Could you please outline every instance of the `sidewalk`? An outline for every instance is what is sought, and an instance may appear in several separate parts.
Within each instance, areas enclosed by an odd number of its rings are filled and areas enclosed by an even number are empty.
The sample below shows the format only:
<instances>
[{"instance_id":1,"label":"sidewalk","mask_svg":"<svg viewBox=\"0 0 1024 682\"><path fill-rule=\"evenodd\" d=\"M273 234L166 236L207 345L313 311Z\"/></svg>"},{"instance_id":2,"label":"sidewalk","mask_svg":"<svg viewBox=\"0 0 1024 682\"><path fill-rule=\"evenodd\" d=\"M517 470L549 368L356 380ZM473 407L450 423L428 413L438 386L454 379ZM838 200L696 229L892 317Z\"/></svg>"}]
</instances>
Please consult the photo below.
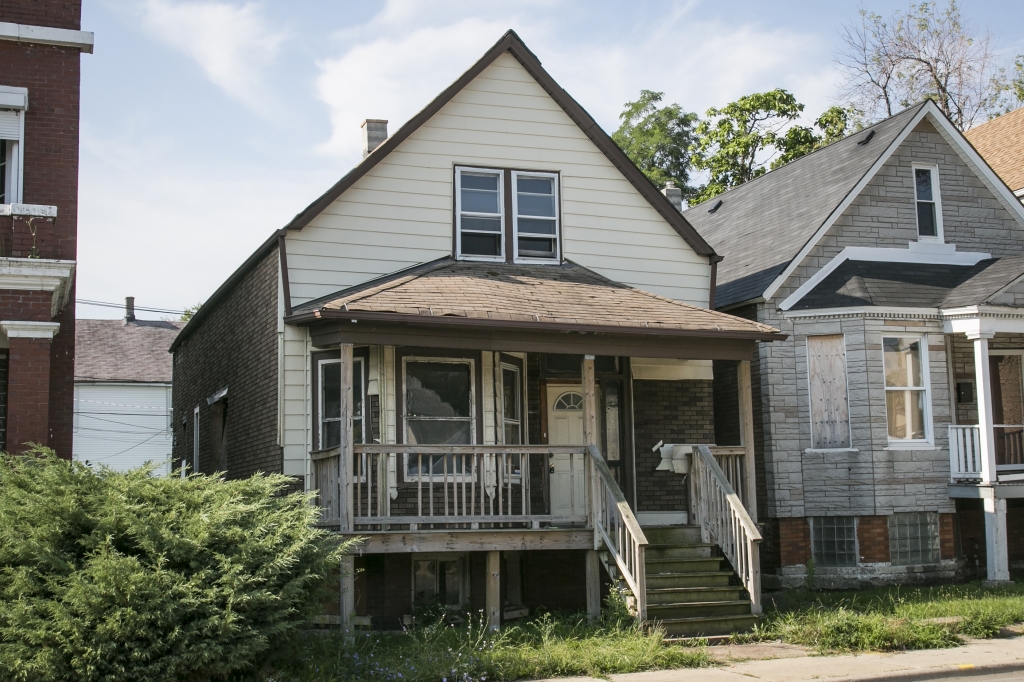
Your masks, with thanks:
<instances>
[{"instance_id":1,"label":"sidewalk","mask_svg":"<svg viewBox=\"0 0 1024 682\"><path fill-rule=\"evenodd\" d=\"M804 648L781 644L760 644L711 647L711 652L724 663L719 668L669 670L609 676L613 682L751 682L758 679L766 682L843 681L876 681L889 680L907 682L973 675L1019 672L1024 680L1024 636L984 640L971 640L965 646L949 649L880 654L876 653L853 655L819 656ZM590 678L563 678L557 682L598 682Z\"/></svg>"}]
</instances>

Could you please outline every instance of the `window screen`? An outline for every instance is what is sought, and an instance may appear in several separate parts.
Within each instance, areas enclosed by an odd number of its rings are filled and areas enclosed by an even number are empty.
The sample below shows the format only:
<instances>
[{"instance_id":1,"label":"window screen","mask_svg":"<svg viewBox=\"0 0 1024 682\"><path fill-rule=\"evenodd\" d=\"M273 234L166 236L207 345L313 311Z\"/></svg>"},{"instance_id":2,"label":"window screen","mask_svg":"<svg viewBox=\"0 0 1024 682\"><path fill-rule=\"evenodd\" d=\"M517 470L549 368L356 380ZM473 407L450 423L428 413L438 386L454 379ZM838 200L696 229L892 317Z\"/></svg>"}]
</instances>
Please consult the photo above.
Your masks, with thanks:
<instances>
[{"instance_id":1,"label":"window screen","mask_svg":"<svg viewBox=\"0 0 1024 682\"><path fill-rule=\"evenodd\" d=\"M851 446L844 340L843 334L807 337L808 367L810 399L812 448L823 449L847 448Z\"/></svg>"},{"instance_id":2,"label":"window screen","mask_svg":"<svg viewBox=\"0 0 1024 682\"><path fill-rule=\"evenodd\" d=\"M405 365L405 406L406 444L469 444L474 443L472 401L472 368L469 361L409 361ZM409 459L407 472L417 476L422 458L423 474L433 473L438 475L454 472L453 464L461 464L461 458L456 462L452 455L429 455Z\"/></svg>"},{"instance_id":3,"label":"window screen","mask_svg":"<svg viewBox=\"0 0 1024 682\"><path fill-rule=\"evenodd\" d=\"M933 512L894 513L888 520L890 539L890 560L893 565L910 565L938 563L940 559L939 544L938 514Z\"/></svg>"},{"instance_id":4,"label":"window screen","mask_svg":"<svg viewBox=\"0 0 1024 682\"><path fill-rule=\"evenodd\" d=\"M835 517L815 517L811 518L812 544L812 555L816 565L830 567L857 566L856 525L855 517L845 516Z\"/></svg>"}]
</instances>

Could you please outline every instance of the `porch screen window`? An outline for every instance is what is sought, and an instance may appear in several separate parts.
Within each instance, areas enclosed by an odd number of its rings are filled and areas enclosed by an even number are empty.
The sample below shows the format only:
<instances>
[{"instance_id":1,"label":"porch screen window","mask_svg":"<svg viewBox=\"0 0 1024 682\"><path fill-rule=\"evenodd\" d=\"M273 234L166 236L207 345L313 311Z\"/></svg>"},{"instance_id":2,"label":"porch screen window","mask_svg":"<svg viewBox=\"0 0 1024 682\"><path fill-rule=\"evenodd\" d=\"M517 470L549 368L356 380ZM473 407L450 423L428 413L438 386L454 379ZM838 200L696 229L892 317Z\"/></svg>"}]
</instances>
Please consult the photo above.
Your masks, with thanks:
<instances>
[{"instance_id":1,"label":"porch screen window","mask_svg":"<svg viewBox=\"0 0 1024 682\"><path fill-rule=\"evenodd\" d=\"M937 169L914 167L914 174L918 232L920 237L939 237L939 220L936 202L937 196Z\"/></svg>"},{"instance_id":2,"label":"porch screen window","mask_svg":"<svg viewBox=\"0 0 1024 682\"><path fill-rule=\"evenodd\" d=\"M926 416L928 407L927 370L925 366L925 355L922 348L924 341L916 337L883 337L884 367L888 431L889 441L924 441L928 438Z\"/></svg>"},{"instance_id":3,"label":"porch screen window","mask_svg":"<svg viewBox=\"0 0 1024 682\"><path fill-rule=\"evenodd\" d=\"M940 559L939 548L939 533L938 514L933 512L912 512L908 513L897 513L890 516L888 522L890 538L890 560L893 565L913 565L938 563Z\"/></svg>"},{"instance_id":4,"label":"porch screen window","mask_svg":"<svg viewBox=\"0 0 1024 682\"><path fill-rule=\"evenodd\" d=\"M341 360L326 360L319 363L320 403L319 407L320 423L319 443L322 450L339 445L341 440ZM353 393L353 443L364 443L365 425L363 402L363 365L362 358L354 358L353 365L352 387Z\"/></svg>"},{"instance_id":5,"label":"porch screen window","mask_svg":"<svg viewBox=\"0 0 1024 682\"><path fill-rule=\"evenodd\" d=\"M510 365L502 365L502 400L504 439L504 444L522 444L522 426L520 397L521 389L520 372L518 368Z\"/></svg>"},{"instance_id":6,"label":"porch screen window","mask_svg":"<svg viewBox=\"0 0 1024 682\"><path fill-rule=\"evenodd\" d=\"M405 432L407 444L470 444L474 442L473 381L472 363L467 360L452 361L414 360L405 361ZM442 475L446 472L453 473L461 466L462 458L457 459L450 455L423 455L409 458L406 472L411 476L419 475L422 460L422 474Z\"/></svg>"},{"instance_id":7,"label":"porch screen window","mask_svg":"<svg viewBox=\"0 0 1024 682\"><path fill-rule=\"evenodd\" d=\"M559 258L558 239L558 184L556 175L513 172L513 211L516 234L516 259L543 259L550 260Z\"/></svg>"},{"instance_id":8,"label":"porch screen window","mask_svg":"<svg viewBox=\"0 0 1024 682\"><path fill-rule=\"evenodd\" d=\"M458 228L458 256L489 260L504 260L502 172L494 170L473 170L458 168L456 172L456 208Z\"/></svg>"},{"instance_id":9,"label":"porch screen window","mask_svg":"<svg viewBox=\"0 0 1024 682\"><path fill-rule=\"evenodd\" d=\"M808 336L807 343L812 445L816 449L838 449L851 447L844 336L840 335Z\"/></svg>"},{"instance_id":10,"label":"porch screen window","mask_svg":"<svg viewBox=\"0 0 1024 682\"><path fill-rule=\"evenodd\" d=\"M856 521L854 516L837 516L835 517L812 517L811 522L812 556L816 565L830 567L856 566L857 562L856 529Z\"/></svg>"}]
</instances>

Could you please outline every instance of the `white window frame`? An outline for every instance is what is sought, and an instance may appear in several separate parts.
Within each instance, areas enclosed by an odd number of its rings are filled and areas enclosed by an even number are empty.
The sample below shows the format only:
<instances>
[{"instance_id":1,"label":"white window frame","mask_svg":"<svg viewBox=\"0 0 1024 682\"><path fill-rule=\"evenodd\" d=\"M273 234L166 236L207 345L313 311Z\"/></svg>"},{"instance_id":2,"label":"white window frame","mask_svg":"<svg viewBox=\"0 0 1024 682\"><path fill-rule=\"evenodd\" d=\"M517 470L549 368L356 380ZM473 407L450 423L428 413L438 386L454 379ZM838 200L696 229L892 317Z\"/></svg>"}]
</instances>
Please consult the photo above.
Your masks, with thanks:
<instances>
[{"instance_id":1,"label":"white window frame","mask_svg":"<svg viewBox=\"0 0 1024 682\"><path fill-rule=\"evenodd\" d=\"M884 392L895 391L923 391L925 396L924 401L924 415L925 439L897 439L888 435L888 412L887 416L887 449L918 449L922 447L930 448L934 446L934 437L932 419L932 398L931 394L928 338L928 334L900 333L887 333L881 335L882 361L882 384ZM885 385L884 351L884 341L888 338L918 339L921 349L921 357L922 387L889 387Z\"/></svg>"},{"instance_id":2,"label":"white window frame","mask_svg":"<svg viewBox=\"0 0 1024 682\"><path fill-rule=\"evenodd\" d=\"M200 409L199 405L196 405L193 411L193 444L192 463L193 473L199 473L199 450L200 442L199 438L200 428Z\"/></svg>"},{"instance_id":3,"label":"white window frame","mask_svg":"<svg viewBox=\"0 0 1024 682\"><path fill-rule=\"evenodd\" d=\"M944 233L942 217L942 211L941 194L939 182L939 170L937 165L932 164L912 163L912 178L914 209L914 220L915 228L918 232L918 240L944 243ZM929 170L931 177L932 189L936 226L936 236L921 236L919 230L917 208L918 201L916 191L916 170Z\"/></svg>"},{"instance_id":4,"label":"white window frame","mask_svg":"<svg viewBox=\"0 0 1024 682\"><path fill-rule=\"evenodd\" d=\"M520 441L517 445L524 444L526 439L524 432L522 380L522 370L516 365L508 363L500 363L500 371L502 380L500 395L502 428L501 432L503 444L509 444L505 442L505 427L506 423L516 424L519 428ZM504 372L506 369L515 373L517 380L515 384L518 401L516 408L518 415L518 419L506 419L505 412Z\"/></svg>"},{"instance_id":5,"label":"white window frame","mask_svg":"<svg viewBox=\"0 0 1024 682\"><path fill-rule=\"evenodd\" d=\"M422 362L456 364L467 364L470 369L470 400L469 404L470 420L470 444L475 446L477 435L475 361L470 358L407 356L402 358L402 438L404 443L408 444L408 403L407 390L408 384L407 367L410 362ZM425 475L421 474L409 475L409 454L404 454L403 459L403 479L410 482L423 481L443 482L445 478L443 474L433 474L431 469L431 473ZM475 473L468 474L459 474L458 482L471 482L476 480ZM464 421L464 418L452 418L451 421ZM448 476L453 476L454 472L450 472Z\"/></svg>"},{"instance_id":6,"label":"white window frame","mask_svg":"<svg viewBox=\"0 0 1024 682\"><path fill-rule=\"evenodd\" d=\"M541 264L558 264L562 263L561 242L560 175L556 173L539 171L511 171L512 222L514 263ZM526 256L519 255L518 202L517 186L519 177L553 179L553 184L555 211L555 232L553 236L555 245L555 257L549 258ZM525 233L529 236L551 238L552 235L541 235L534 233Z\"/></svg>"},{"instance_id":7,"label":"white window frame","mask_svg":"<svg viewBox=\"0 0 1024 682\"><path fill-rule=\"evenodd\" d=\"M317 361L318 409L317 413L318 445L320 450L324 449L324 426L327 421L324 417L324 366L341 363L341 358L325 358ZM363 395L361 414L358 420L353 414L353 423L359 421L361 425L362 440L358 443L367 443L366 419L367 413L367 403L365 375L366 369L362 357L353 357L353 370L358 366L358 372L353 372L360 382L361 391ZM354 400L352 406L354 409Z\"/></svg>"},{"instance_id":8,"label":"white window frame","mask_svg":"<svg viewBox=\"0 0 1024 682\"><path fill-rule=\"evenodd\" d=\"M2 139L9 141L6 158L6 185L3 189L6 197L2 203L8 204L23 203L23 172L24 164L25 112L28 106L28 92L27 88L0 85L0 111L12 112L17 116L19 129L16 139L6 136Z\"/></svg>"},{"instance_id":9,"label":"white window frame","mask_svg":"<svg viewBox=\"0 0 1024 682\"><path fill-rule=\"evenodd\" d=\"M500 169L471 167L467 166L455 166L455 219L456 223L455 246L456 259L461 260L496 262L504 262L506 258L505 250L506 234L506 220L504 198L505 173ZM496 233L499 237L500 251L499 256L487 256L462 253L462 223L461 190L462 176L463 172L471 174L487 174L498 175L498 197L500 232ZM489 214L469 212L469 216L494 217L496 214ZM472 233L481 234L495 234L473 231Z\"/></svg>"}]
</instances>

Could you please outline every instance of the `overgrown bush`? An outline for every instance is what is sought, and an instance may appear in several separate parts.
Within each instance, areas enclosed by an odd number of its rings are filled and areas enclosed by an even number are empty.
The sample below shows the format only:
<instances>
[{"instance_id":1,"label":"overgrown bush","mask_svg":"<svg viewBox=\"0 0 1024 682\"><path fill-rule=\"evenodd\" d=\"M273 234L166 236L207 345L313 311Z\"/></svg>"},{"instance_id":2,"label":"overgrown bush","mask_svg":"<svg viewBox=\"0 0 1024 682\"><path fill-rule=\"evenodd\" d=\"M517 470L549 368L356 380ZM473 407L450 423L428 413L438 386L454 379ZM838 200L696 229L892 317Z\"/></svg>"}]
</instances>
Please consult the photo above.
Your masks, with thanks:
<instances>
[{"instance_id":1,"label":"overgrown bush","mask_svg":"<svg viewBox=\"0 0 1024 682\"><path fill-rule=\"evenodd\" d=\"M145 469L119 474L57 459L51 451L40 448L23 456L0 455L0 679L24 681L158 681L223 679L251 671L253 664L297 633L319 603L327 574L346 548L314 526L317 512L304 493L282 495L290 479L280 475L258 475L233 482L206 476L155 478Z\"/></svg>"}]
</instances>

